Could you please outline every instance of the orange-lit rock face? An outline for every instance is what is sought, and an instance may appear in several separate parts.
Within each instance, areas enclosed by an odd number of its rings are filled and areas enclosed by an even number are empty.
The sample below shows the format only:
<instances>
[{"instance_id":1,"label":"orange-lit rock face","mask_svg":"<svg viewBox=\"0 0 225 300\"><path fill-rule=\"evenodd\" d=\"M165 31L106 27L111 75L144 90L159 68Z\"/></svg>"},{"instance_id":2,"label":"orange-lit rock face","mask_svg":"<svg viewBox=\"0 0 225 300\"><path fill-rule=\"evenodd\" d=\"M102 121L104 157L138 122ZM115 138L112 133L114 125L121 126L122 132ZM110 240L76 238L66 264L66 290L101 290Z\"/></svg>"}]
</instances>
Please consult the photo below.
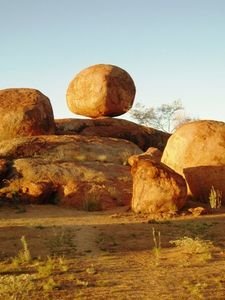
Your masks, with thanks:
<instances>
[{"instance_id":1,"label":"orange-lit rock face","mask_svg":"<svg viewBox=\"0 0 225 300\"><path fill-rule=\"evenodd\" d=\"M143 126L130 121L121 119L108 117L109 118L89 119L61 119L55 120L56 126L56 130L57 134L63 135L68 134L72 135L77 134L85 136L97 136L118 138L128 140L134 143L140 147L144 152L150 147L154 147L162 150L164 149L170 134L163 132L159 130Z\"/></svg>"},{"instance_id":2,"label":"orange-lit rock face","mask_svg":"<svg viewBox=\"0 0 225 300\"><path fill-rule=\"evenodd\" d=\"M22 137L0 142L0 178L3 180L0 188L0 199L8 200L13 199L15 192L18 200L30 203L49 203L56 202L60 204L73 206L79 209L90 210L103 210L123 205L130 205L132 192L132 178L130 172L130 167L126 164L130 155L137 154L142 152L135 144L124 140L100 137L80 136L70 136L44 135L42 136ZM10 163L6 163L8 158Z\"/></svg>"},{"instance_id":3,"label":"orange-lit rock face","mask_svg":"<svg viewBox=\"0 0 225 300\"><path fill-rule=\"evenodd\" d=\"M70 110L74 113L85 116L95 118L105 116L118 116L127 112L132 106L135 95L135 85L130 75L124 70L116 66L104 64L98 64L85 69L78 74L70 83L67 92L67 103Z\"/></svg>"},{"instance_id":4,"label":"orange-lit rock face","mask_svg":"<svg viewBox=\"0 0 225 300\"><path fill-rule=\"evenodd\" d=\"M0 90L0 113L1 117L0 128L0 140L4 140L20 136L29 136L43 134L50 134L54 133L55 129L53 113L51 105L49 99L39 91L34 89L22 89L17 88L11 89Z\"/></svg>"},{"instance_id":5,"label":"orange-lit rock face","mask_svg":"<svg viewBox=\"0 0 225 300\"><path fill-rule=\"evenodd\" d=\"M173 212L177 211L183 207L186 202L187 189L185 181L182 176L176 173L172 170L164 165L158 162L154 161L146 156L142 156L140 155L138 160L134 161L132 166L133 186L132 205L132 209L134 212L151 213L166 213Z\"/></svg>"},{"instance_id":6,"label":"orange-lit rock face","mask_svg":"<svg viewBox=\"0 0 225 300\"><path fill-rule=\"evenodd\" d=\"M154 161L159 162L161 161L162 153L159 149L153 147L149 147L146 152L137 155L133 155L129 157L128 162L130 166L134 166L132 165L137 164L138 160L143 159L153 160Z\"/></svg>"},{"instance_id":7,"label":"orange-lit rock face","mask_svg":"<svg viewBox=\"0 0 225 300\"><path fill-rule=\"evenodd\" d=\"M10 201L16 193L18 201L29 203L55 203L67 206L72 206L78 209L85 210L103 210L125 205L130 205L132 192L132 180L129 166L125 166L116 164L111 164L95 162L59 161L53 161L40 158L21 158L13 161L12 170L10 165L8 171L12 173L10 179L6 178L5 183L0 190L0 199Z\"/></svg>"},{"instance_id":8,"label":"orange-lit rock face","mask_svg":"<svg viewBox=\"0 0 225 300\"><path fill-rule=\"evenodd\" d=\"M101 137L79 136L80 135L72 136L68 136L64 135L60 136L54 135L47 135L45 136L37 136L16 138L0 142L0 158L8 158L12 159L23 158L42 158L53 161L60 160L68 161L93 162L111 163L124 165L128 165L128 158L132 155L143 152L134 144L126 140Z\"/></svg>"},{"instance_id":9,"label":"orange-lit rock face","mask_svg":"<svg viewBox=\"0 0 225 300\"><path fill-rule=\"evenodd\" d=\"M197 121L185 124L176 131L169 139L162 157L162 162L167 165L185 178L188 185L189 194L200 200L209 202L209 196L212 185L216 189L222 191L223 197L223 202L225 202L225 123L216 121L204 120L206 121Z\"/></svg>"}]
</instances>

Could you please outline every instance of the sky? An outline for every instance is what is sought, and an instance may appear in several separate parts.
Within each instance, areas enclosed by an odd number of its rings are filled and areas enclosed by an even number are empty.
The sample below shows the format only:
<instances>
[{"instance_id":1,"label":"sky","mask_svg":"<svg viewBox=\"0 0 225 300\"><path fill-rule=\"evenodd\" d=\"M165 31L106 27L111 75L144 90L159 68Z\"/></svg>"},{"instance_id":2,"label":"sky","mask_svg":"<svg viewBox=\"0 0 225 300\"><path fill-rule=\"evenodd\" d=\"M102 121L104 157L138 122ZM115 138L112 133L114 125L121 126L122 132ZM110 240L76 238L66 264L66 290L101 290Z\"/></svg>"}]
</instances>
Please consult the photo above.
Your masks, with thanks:
<instances>
[{"instance_id":1,"label":"sky","mask_svg":"<svg viewBox=\"0 0 225 300\"><path fill-rule=\"evenodd\" d=\"M136 92L135 103L140 102L148 107L157 107L165 103L170 103L176 100L181 100L188 115L194 118L220 120L225 122L225 0L219 0L60 0L0 0L0 89L16 87L36 88L49 97L53 108L55 118L69 118L78 116L69 111L66 102L66 91L71 80L83 69L94 64L103 63L116 65L126 70L132 77L136 86ZM124 114L122 118L129 118L129 114Z\"/></svg>"}]
</instances>

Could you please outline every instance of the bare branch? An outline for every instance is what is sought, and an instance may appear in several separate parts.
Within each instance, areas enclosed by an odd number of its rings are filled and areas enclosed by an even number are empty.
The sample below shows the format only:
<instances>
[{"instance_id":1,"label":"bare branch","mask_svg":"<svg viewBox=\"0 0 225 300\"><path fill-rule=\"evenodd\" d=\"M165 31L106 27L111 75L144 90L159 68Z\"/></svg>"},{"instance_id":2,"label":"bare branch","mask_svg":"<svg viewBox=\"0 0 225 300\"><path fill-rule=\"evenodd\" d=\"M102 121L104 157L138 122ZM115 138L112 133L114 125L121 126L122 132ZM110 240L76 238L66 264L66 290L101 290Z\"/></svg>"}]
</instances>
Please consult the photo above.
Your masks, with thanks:
<instances>
[{"instance_id":1,"label":"bare branch","mask_svg":"<svg viewBox=\"0 0 225 300\"><path fill-rule=\"evenodd\" d=\"M137 121L139 123L146 126L153 127L162 130L166 132L170 132L174 130L173 129L177 127L177 123L179 123L183 122L182 118L178 121L177 115L178 117L179 113L179 112L183 112L183 116L184 114L184 108L181 101L180 100L176 100L169 104L163 104L160 106L156 108L152 107L147 108L147 107L140 103L137 103L133 109L130 112L131 117ZM190 117L184 119L187 121L193 120Z\"/></svg>"}]
</instances>

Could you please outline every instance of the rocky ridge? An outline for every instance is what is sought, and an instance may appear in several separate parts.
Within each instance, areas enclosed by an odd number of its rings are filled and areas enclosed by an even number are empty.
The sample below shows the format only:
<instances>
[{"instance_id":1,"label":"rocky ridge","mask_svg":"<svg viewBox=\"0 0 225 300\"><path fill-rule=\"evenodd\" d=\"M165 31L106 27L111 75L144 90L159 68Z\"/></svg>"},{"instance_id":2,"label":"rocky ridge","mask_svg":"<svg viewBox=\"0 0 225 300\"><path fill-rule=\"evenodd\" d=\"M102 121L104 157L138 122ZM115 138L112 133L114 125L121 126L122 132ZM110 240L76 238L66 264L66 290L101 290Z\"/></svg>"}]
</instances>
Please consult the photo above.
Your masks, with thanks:
<instances>
[{"instance_id":1,"label":"rocky ridge","mask_svg":"<svg viewBox=\"0 0 225 300\"><path fill-rule=\"evenodd\" d=\"M49 203L54 203L86 210L103 210L125 205L132 208L133 212L154 213L175 212L183 208L187 200L187 193L193 197L205 201L212 186L224 193L224 146L225 126L223 122L209 121L198 121L184 125L171 135L155 129L139 125L129 121L111 117L125 113L133 104L135 93L135 88L133 80L127 72L118 67L109 65L95 65L80 72L71 82L67 91L67 102L70 109L75 112L89 117L89 119L68 119L54 120L53 111L49 99L38 90L30 89L9 89L0 91L0 110L2 114L2 122L0 128L0 202Z\"/></svg>"}]
</instances>

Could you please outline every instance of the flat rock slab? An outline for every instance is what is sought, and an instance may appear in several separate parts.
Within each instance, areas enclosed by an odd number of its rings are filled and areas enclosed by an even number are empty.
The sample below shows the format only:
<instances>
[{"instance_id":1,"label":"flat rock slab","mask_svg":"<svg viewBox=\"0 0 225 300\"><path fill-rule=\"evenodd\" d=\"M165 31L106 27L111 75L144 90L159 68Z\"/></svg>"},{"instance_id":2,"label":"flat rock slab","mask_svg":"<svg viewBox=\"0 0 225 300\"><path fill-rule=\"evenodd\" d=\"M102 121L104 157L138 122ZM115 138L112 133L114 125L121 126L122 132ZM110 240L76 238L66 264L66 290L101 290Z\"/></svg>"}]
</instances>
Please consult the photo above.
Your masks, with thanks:
<instances>
[{"instance_id":1,"label":"flat rock slab","mask_svg":"<svg viewBox=\"0 0 225 300\"><path fill-rule=\"evenodd\" d=\"M60 160L69 161L79 161L83 162L92 161L96 161L108 163L121 164L126 165L129 157L132 155L142 153L141 149L131 142L125 140L119 139L99 137L81 136L77 135L69 136L45 135L47 136L26 137L16 138L2 142L0 142L0 158L14 159L21 158L27 158L31 157L38 158L42 158L54 161Z\"/></svg>"},{"instance_id":2,"label":"flat rock slab","mask_svg":"<svg viewBox=\"0 0 225 300\"><path fill-rule=\"evenodd\" d=\"M68 134L72 135L77 134L84 136L93 136L110 137L124 139L130 141L134 143L145 152L149 147L154 147L160 149L162 152L165 147L170 134L161 131L156 129L140 125L130 121L122 119L114 118L83 119L76 119L71 118L67 119L55 119L56 129L56 134L63 135Z\"/></svg>"}]
</instances>

